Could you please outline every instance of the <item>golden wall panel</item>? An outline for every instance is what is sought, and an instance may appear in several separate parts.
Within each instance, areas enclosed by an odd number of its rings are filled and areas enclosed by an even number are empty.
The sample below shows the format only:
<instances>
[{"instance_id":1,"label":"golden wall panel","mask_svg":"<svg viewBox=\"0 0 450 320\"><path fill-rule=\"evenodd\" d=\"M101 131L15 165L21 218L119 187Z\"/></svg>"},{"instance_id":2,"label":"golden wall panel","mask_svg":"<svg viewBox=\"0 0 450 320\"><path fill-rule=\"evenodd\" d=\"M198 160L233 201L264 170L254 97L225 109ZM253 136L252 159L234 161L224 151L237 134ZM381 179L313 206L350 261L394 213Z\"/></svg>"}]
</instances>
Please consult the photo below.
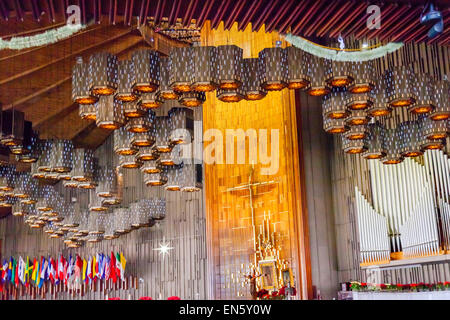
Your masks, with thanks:
<instances>
[{"instance_id":1,"label":"golden wall panel","mask_svg":"<svg viewBox=\"0 0 450 320\"><path fill-rule=\"evenodd\" d=\"M224 162L227 157L225 136L227 129L255 129L260 139L259 129L268 129L268 154L277 135L270 130L279 130L279 169L274 175L262 175L260 169L269 166L261 164L260 156L254 166L254 171L251 182L274 182L263 186L253 186L254 225L252 219L249 190L227 191L227 189L248 184L252 165L248 158L249 138L246 138L245 152L246 156L245 164L205 164L205 190L208 242L208 260L211 276L212 296L218 299L237 299L250 298L250 284L244 284L245 276L250 273L248 266L254 261L254 244L253 225L256 236L263 233L263 222L265 218L269 221L269 234L274 234L276 245L279 249L280 259L287 261L294 272L296 288L300 288L301 297L306 298L310 292L309 275L307 228L303 227L306 221L306 211L302 215L300 195L298 149L294 91L285 90L269 93L262 101L242 101L235 103L226 103L216 99L216 92L208 93L203 109L204 133L211 129L218 129L223 135ZM243 58L257 57L259 51L267 47L274 47L277 40L282 40L276 32L265 33L263 26L259 32L251 32L251 24L243 31L237 31L237 23L228 31L224 31L222 22L216 30L211 30L208 21L203 28L201 35L202 45L215 45L233 44L243 48ZM208 149L210 142L204 141L204 148ZM235 140L234 145L236 151L237 145ZM282 47L287 44L283 40Z\"/></svg>"}]
</instances>

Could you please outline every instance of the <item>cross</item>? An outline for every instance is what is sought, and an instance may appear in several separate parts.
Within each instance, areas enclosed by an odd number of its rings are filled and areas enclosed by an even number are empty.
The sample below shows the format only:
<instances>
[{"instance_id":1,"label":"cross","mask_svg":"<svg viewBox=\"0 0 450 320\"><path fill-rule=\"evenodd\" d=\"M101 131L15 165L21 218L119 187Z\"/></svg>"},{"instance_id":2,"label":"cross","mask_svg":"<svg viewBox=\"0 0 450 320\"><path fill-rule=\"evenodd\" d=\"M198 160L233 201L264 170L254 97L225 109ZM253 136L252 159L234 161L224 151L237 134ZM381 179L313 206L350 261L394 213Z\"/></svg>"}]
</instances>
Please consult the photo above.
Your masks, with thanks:
<instances>
[{"instance_id":1,"label":"cross","mask_svg":"<svg viewBox=\"0 0 450 320\"><path fill-rule=\"evenodd\" d=\"M254 265L256 266L257 265L256 256L256 232L255 217L253 203L253 187L257 187L262 186L278 183L279 182L275 180L260 182L253 182L254 164L251 165L248 181L248 183L244 185L241 185L227 189L226 192L229 192L241 190L248 190L249 192L249 197L251 213L252 224L253 234L254 258Z\"/></svg>"}]
</instances>

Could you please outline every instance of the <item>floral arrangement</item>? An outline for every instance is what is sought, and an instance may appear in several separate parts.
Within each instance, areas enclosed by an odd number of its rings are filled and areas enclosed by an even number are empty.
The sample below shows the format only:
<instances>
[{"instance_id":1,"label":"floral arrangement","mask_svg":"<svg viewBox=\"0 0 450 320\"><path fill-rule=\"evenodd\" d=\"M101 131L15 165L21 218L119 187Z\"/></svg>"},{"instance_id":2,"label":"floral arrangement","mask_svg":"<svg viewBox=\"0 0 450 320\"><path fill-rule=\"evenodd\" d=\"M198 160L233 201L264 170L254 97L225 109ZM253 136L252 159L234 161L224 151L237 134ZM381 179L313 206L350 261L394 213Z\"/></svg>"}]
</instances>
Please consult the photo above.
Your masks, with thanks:
<instances>
[{"instance_id":1,"label":"floral arrangement","mask_svg":"<svg viewBox=\"0 0 450 320\"><path fill-rule=\"evenodd\" d=\"M172 297L168 297L167 300L182 300L177 296L170 296Z\"/></svg>"},{"instance_id":2,"label":"floral arrangement","mask_svg":"<svg viewBox=\"0 0 450 320\"><path fill-rule=\"evenodd\" d=\"M428 291L439 291L450 290L450 282L439 282L431 284L427 283L420 282L422 283L402 284L369 284L355 281L350 283L350 289L353 291L403 291L407 292Z\"/></svg>"},{"instance_id":3,"label":"floral arrangement","mask_svg":"<svg viewBox=\"0 0 450 320\"><path fill-rule=\"evenodd\" d=\"M140 300L154 300L150 297L145 296L140 298L138 299Z\"/></svg>"},{"instance_id":4,"label":"floral arrangement","mask_svg":"<svg viewBox=\"0 0 450 320\"><path fill-rule=\"evenodd\" d=\"M271 292L267 291L266 289L262 289L257 292L257 298L260 300L284 300L286 297L286 286L282 286L279 290L275 290ZM292 287L291 289L292 291L292 295L296 296L296 289Z\"/></svg>"}]
</instances>

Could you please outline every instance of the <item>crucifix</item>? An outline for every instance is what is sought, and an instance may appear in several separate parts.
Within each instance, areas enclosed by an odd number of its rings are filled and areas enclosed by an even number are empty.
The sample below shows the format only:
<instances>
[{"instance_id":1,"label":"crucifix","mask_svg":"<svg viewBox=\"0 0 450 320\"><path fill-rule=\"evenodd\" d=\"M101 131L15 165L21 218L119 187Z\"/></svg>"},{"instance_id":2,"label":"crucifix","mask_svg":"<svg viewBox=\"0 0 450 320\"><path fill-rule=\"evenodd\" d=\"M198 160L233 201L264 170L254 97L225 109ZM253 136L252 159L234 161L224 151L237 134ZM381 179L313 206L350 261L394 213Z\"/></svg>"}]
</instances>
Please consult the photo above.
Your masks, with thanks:
<instances>
[{"instance_id":1,"label":"crucifix","mask_svg":"<svg viewBox=\"0 0 450 320\"><path fill-rule=\"evenodd\" d=\"M253 236L254 258L254 266L257 267L257 259L256 254L257 250L256 245L256 231L255 216L253 204L253 198L254 194L253 191L253 187L264 186L274 184L279 182L275 180L260 182L254 182L253 180L254 168L254 164L251 165L249 176L247 184L234 187L226 189L226 192L238 191L241 190L249 190L249 198L251 214L252 228Z\"/></svg>"}]
</instances>

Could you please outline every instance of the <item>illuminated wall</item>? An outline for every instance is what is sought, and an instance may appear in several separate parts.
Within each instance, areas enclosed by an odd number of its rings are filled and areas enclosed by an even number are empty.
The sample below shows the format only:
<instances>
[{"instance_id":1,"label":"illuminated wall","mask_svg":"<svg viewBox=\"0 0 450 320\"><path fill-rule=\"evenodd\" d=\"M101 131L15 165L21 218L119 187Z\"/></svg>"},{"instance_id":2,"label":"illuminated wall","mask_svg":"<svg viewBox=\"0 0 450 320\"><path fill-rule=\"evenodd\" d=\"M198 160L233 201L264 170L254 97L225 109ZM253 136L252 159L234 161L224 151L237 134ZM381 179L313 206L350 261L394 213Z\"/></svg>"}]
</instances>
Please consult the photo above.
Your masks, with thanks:
<instances>
[{"instance_id":1,"label":"illuminated wall","mask_svg":"<svg viewBox=\"0 0 450 320\"><path fill-rule=\"evenodd\" d=\"M270 92L263 100L232 103L225 103L218 100L215 92L207 94L207 98L203 108L204 133L211 129L218 129L222 133L223 139L224 162L227 156L225 134L227 129L255 129L260 139L259 129L268 129L268 153L277 136L270 131L277 128L279 135L279 171L273 175L263 175L260 170L269 166L261 164L260 157L254 167L252 182L274 182L265 186L253 186L254 225L252 217L248 190L227 191L227 189L247 184L252 166L248 158L249 139L245 138L246 164L205 164L205 183L208 244L208 259L210 274L211 298L222 299L250 299L250 286L244 283L245 275L249 273L248 267L254 258L253 224L256 236L263 232L262 226L264 219L269 220L269 227L266 233L274 234L276 244L280 253L280 259L288 262L293 271L296 287L302 298L306 298L311 295L309 260L309 250L306 211L302 209L300 176L299 155L297 137L295 98L294 91L285 89L277 92ZM267 47L274 47L276 42L281 39L277 32L265 33L263 26L259 32L251 32L251 24L243 31L239 31L235 23L230 31L225 31L222 22L216 30L211 30L208 21L203 28L201 35L202 45L214 45L235 44L243 49L244 58L257 57L259 51ZM205 141L203 146L207 149L211 142ZM237 145L235 140L234 145L236 151Z\"/></svg>"}]
</instances>

